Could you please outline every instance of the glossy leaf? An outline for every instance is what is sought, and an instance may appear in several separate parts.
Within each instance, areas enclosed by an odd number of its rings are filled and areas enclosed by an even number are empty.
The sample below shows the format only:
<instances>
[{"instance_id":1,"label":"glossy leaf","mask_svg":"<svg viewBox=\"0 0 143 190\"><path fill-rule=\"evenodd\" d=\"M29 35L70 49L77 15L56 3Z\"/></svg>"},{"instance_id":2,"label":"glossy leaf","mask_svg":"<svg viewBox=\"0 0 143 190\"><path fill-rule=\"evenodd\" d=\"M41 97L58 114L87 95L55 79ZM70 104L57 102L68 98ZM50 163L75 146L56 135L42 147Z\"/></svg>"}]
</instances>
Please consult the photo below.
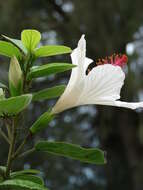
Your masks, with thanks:
<instances>
[{"instance_id":1,"label":"glossy leaf","mask_svg":"<svg viewBox=\"0 0 143 190\"><path fill-rule=\"evenodd\" d=\"M6 40L10 42L22 51L23 51L23 53L27 54L27 50L23 44L21 40L11 38L4 35L1 36L6 39Z\"/></svg>"},{"instance_id":2,"label":"glossy leaf","mask_svg":"<svg viewBox=\"0 0 143 190\"><path fill-rule=\"evenodd\" d=\"M95 164L104 164L106 163L106 159L104 157L104 151L101 150L96 148L83 148L77 145L63 142L56 142L40 141L42 142L38 142L35 147L37 151L45 151L51 154L53 154L61 156L67 157L84 162Z\"/></svg>"},{"instance_id":3,"label":"glossy leaf","mask_svg":"<svg viewBox=\"0 0 143 190\"><path fill-rule=\"evenodd\" d=\"M45 89L37 92L33 93L33 99L31 100L36 101L48 99L56 98L60 96L61 96L64 91L66 86L64 85L60 85L58 86L57 86L50 88Z\"/></svg>"},{"instance_id":4,"label":"glossy leaf","mask_svg":"<svg viewBox=\"0 0 143 190\"><path fill-rule=\"evenodd\" d=\"M32 134L34 134L42 130L47 127L49 122L54 118L54 115L50 113L52 112L48 111L46 112L39 117L36 122L33 122L35 123L31 126L30 130Z\"/></svg>"},{"instance_id":5,"label":"glossy leaf","mask_svg":"<svg viewBox=\"0 0 143 190\"><path fill-rule=\"evenodd\" d=\"M23 170L14 172L11 173L11 177L14 177L25 174L32 174L33 175L40 174L40 171L39 170L31 169L27 169Z\"/></svg>"},{"instance_id":6,"label":"glossy leaf","mask_svg":"<svg viewBox=\"0 0 143 190\"><path fill-rule=\"evenodd\" d=\"M11 116L18 114L20 112L28 106L31 101L32 97L32 95L30 94L26 94L24 95L18 96L6 99L0 100L0 116L4 116L5 114Z\"/></svg>"},{"instance_id":7,"label":"glossy leaf","mask_svg":"<svg viewBox=\"0 0 143 190\"><path fill-rule=\"evenodd\" d=\"M7 180L1 183L0 184L0 190L48 190L47 188L42 185L38 184L28 180L14 179L10 180Z\"/></svg>"},{"instance_id":8,"label":"glossy leaf","mask_svg":"<svg viewBox=\"0 0 143 190\"><path fill-rule=\"evenodd\" d=\"M62 54L70 53L72 51L71 48L64 46L60 45L62 46L58 45L48 45L46 46L41 46L41 47L36 49L35 52L35 56L38 57L44 57L57 55Z\"/></svg>"},{"instance_id":9,"label":"glossy leaf","mask_svg":"<svg viewBox=\"0 0 143 190\"><path fill-rule=\"evenodd\" d=\"M18 175L11 178L14 179L18 179L31 181L38 184L43 185L44 185L44 183L43 179L38 176L33 175L29 174L30 175L24 174L20 174L22 175Z\"/></svg>"},{"instance_id":10,"label":"glossy leaf","mask_svg":"<svg viewBox=\"0 0 143 190\"><path fill-rule=\"evenodd\" d=\"M22 42L26 48L27 50L31 52L32 51L36 48L40 41L41 37L40 31L39 33L37 30L23 30L21 34L21 38Z\"/></svg>"},{"instance_id":11,"label":"glossy leaf","mask_svg":"<svg viewBox=\"0 0 143 190\"><path fill-rule=\"evenodd\" d=\"M46 76L53 74L54 74L66 71L72 69L74 66L75 68L75 65L67 63L52 63L44 65L31 68L31 70L28 76L29 79L41 77Z\"/></svg>"},{"instance_id":12,"label":"glossy leaf","mask_svg":"<svg viewBox=\"0 0 143 190\"><path fill-rule=\"evenodd\" d=\"M11 57L16 56L17 58L21 58L21 53L18 48L14 46L14 45L8 42L4 41L0 41L0 55L5 55L3 56Z\"/></svg>"}]
</instances>

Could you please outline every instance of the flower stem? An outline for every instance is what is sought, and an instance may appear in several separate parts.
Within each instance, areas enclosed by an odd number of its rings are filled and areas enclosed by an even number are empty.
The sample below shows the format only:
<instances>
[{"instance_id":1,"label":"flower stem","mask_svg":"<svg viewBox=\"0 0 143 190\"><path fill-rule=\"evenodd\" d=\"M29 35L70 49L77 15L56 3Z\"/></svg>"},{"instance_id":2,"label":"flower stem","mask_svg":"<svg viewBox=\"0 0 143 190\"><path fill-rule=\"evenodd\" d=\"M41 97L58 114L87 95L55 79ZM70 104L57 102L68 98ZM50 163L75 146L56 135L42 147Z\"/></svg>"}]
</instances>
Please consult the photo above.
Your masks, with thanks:
<instances>
[{"instance_id":1,"label":"flower stem","mask_svg":"<svg viewBox=\"0 0 143 190\"><path fill-rule=\"evenodd\" d=\"M13 117L12 128L12 138L10 144L8 156L6 170L6 175L5 173L6 178L8 178L10 174L11 167L13 159L12 156L14 151L16 139L17 131L16 133L17 123L17 117L15 117L14 119Z\"/></svg>"},{"instance_id":2,"label":"flower stem","mask_svg":"<svg viewBox=\"0 0 143 190\"><path fill-rule=\"evenodd\" d=\"M26 136L21 144L16 151L13 157L15 160L16 156L17 158L18 156L23 148L24 148L24 146L27 142L29 138L30 136L31 138L31 134L29 132L27 136Z\"/></svg>"},{"instance_id":3,"label":"flower stem","mask_svg":"<svg viewBox=\"0 0 143 190\"><path fill-rule=\"evenodd\" d=\"M8 138L4 132L0 129L0 134L8 143L9 145L10 143L10 142Z\"/></svg>"},{"instance_id":4,"label":"flower stem","mask_svg":"<svg viewBox=\"0 0 143 190\"><path fill-rule=\"evenodd\" d=\"M31 148L33 149L30 149L21 154L16 158L19 158L24 157L34 152L35 150L35 148Z\"/></svg>"},{"instance_id":5,"label":"flower stem","mask_svg":"<svg viewBox=\"0 0 143 190\"><path fill-rule=\"evenodd\" d=\"M12 137L11 133L10 126L6 125L6 126L8 137L10 140L11 142Z\"/></svg>"}]
</instances>

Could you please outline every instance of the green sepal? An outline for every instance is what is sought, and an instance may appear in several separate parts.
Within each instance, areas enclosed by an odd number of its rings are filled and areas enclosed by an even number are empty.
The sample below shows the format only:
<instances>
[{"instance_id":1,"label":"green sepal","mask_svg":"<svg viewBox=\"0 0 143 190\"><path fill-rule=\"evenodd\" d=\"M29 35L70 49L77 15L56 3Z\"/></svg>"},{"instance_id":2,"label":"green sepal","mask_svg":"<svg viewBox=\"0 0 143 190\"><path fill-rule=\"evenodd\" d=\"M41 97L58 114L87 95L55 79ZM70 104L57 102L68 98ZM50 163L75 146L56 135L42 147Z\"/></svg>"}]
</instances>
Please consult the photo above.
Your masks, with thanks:
<instances>
[{"instance_id":1,"label":"green sepal","mask_svg":"<svg viewBox=\"0 0 143 190\"><path fill-rule=\"evenodd\" d=\"M17 84L17 88L15 88L15 87L9 80L9 88L11 96L18 96L22 94L22 86L23 88L22 83L23 85L22 81L19 81L18 86Z\"/></svg>"},{"instance_id":2,"label":"green sepal","mask_svg":"<svg viewBox=\"0 0 143 190\"><path fill-rule=\"evenodd\" d=\"M21 94L22 94L23 84L23 74L19 63L16 57L12 57L10 62L9 73L8 72L9 76L9 86L10 92L12 96L17 96Z\"/></svg>"},{"instance_id":3,"label":"green sepal","mask_svg":"<svg viewBox=\"0 0 143 190\"><path fill-rule=\"evenodd\" d=\"M54 116L51 112L52 111L48 111L46 112L39 117L30 128L31 133L34 134L35 134L47 127L51 120L53 120Z\"/></svg>"}]
</instances>

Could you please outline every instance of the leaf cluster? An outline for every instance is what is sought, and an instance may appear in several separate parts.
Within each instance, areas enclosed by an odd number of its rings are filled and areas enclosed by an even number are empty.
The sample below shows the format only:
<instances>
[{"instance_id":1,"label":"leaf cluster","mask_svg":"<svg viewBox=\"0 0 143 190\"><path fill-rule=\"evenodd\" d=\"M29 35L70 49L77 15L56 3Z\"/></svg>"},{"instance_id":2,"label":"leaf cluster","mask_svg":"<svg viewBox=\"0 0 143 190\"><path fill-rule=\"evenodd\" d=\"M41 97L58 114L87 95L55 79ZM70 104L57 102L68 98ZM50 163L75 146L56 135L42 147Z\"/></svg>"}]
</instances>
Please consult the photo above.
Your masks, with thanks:
<instances>
[{"instance_id":1,"label":"leaf cluster","mask_svg":"<svg viewBox=\"0 0 143 190\"><path fill-rule=\"evenodd\" d=\"M106 163L104 151L96 148L83 148L78 145L70 144L66 142L59 142L41 141L36 143L35 146L23 153L23 149L28 140L47 127L50 121L54 119L55 115L51 114L51 109L47 109L47 111L40 116L32 125L29 129L28 133L18 147L16 130L19 124L18 122L20 114L24 114L23 110L28 109L29 104L35 101L38 101L52 99L61 96L65 89L66 85L60 85L40 90L36 92L31 92L31 87L34 80L40 77L44 77L74 69L75 65L68 63L49 63L39 66L35 66L35 61L41 57L45 57L69 53L71 52L71 48L61 45L52 45L40 46L41 35L39 31L35 30L24 30L21 34L21 39L15 39L2 35L2 39L4 39L0 41L0 55L9 57L10 59L9 74L8 72L9 82L9 86L6 85L1 82L0 85L1 90L0 99L0 116L4 123L7 130L7 134L6 135L1 128L0 132L1 134L9 144L9 152L8 156L7 165L0 167L0 189L11 189L40 190L48 190L44 185L42 178L38 176L40 176L40 172L36 170L25 170L14 172L12 172L12 162L20 157L20 158L35 151L43 151L52 154L66 157L88 163L97 164L102 164Z\"/></svg>"}]
</instances>

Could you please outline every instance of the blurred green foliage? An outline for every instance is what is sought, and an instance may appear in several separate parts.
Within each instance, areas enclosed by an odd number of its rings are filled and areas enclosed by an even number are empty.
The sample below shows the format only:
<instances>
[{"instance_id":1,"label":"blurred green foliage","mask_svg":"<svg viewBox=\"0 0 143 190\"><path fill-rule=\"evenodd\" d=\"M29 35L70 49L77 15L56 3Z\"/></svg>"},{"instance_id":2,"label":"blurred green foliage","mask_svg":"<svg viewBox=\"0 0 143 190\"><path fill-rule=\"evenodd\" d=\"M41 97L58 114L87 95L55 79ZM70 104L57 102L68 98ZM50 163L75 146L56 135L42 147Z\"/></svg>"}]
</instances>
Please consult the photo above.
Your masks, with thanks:
<instances>
[{"instance_id":1,"label":"blurred green foliage","mask_svg":"<svg viewBox=\"0 0 143 190\"><path fill-rule=\"evenodd\" d=\"M141 53L143 40L142 31L143 14L142 9L143 5L143 1L139 0L109 0L90 0L86 1L74 0L27 0L23 1L15 0L8 0L6 1L0 1L0 33L14 38L20 35L21 30L28 28L38 29L42 34L43 44L64 44L74 48L82 33L86 33L88 56L95 60L101 57L115 53L124 53L129 42L133 44L135 48L134 53L129 56L129 64L125 71L127 74L125 85L122 91L122 96L124 100L133 101L143 100L143 65ZM103 106L78 107L65 112L52 122L47 130L41 133L41 137L51 140L64 141L70 142L88 147L96 146L101 147L107 151L107 165L99 167L80 163L69 159L59 158L45 154L43 156L34 154L16 163L15 167L20 170L25 162L25 168L36 167L42 171L46 171L45 182L50 189L67 190L85 190L90 189L105 190L143 190L143 184L143 110L135 111L128 110L121 108L114 108ZM27 129L40 114L47 110L48 106L55 102L46 100L39 103L35 102L29 109L29 113L25 116L28 122L22 122L19 130L23 130L23 135ZM63 74L45 78L34 85L33 92L53 85L54 78L54 85L66 84L69 74ZM0 80L7 84L8 78L6 77L9 64L9 60L0 56ZM6 161L7 147L4 147L4 142L0 139L1 152L0 153L0 165ZM37 61L37 65L44 63L52 62L53 58L49 57ZM66 61L70 61L69 56L58 56L57 60ZM30 141L29 146L34 143Z\"/></svg>"}]
</instances>

